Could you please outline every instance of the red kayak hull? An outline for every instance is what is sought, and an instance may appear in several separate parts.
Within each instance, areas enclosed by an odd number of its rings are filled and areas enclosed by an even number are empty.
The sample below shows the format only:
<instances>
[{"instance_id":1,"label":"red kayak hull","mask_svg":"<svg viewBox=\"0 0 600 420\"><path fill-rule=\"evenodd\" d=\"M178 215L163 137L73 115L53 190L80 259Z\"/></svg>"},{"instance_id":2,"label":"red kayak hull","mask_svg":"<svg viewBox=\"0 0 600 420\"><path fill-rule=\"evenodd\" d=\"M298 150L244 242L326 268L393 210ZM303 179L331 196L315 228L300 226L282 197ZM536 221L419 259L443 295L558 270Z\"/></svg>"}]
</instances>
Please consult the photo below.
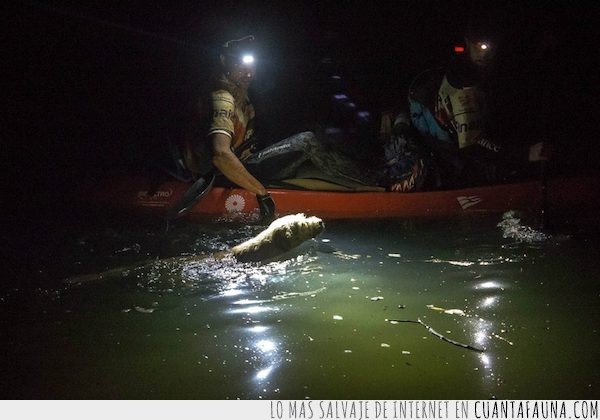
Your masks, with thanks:
<instances>
[{"instance_id":1,"label":"red kayak hull","mask_svg":"<svg viewBox=\"0 0 600 420\"><path fill-rule=\"evenodd\" d=\"M276 204L278 215L292 214L301 212L327 219L402 218L456 216L464 214L502 212L510 210L531 211L541 211L543 200L542 186L540 182L531 181L520 183L452 190L409 193L375 192L339 192L274 189L268 190ZM191 184L177 181L152 182L150 178L139 176L120 176L107 179L87 190L93 206L103 209L112 209L160 217L166 216L168 209L181 198ZM201 199L195 207L184 217L207 220L252 220L258 217L257 203L254 195L242 189L215 187ZM600 178L587 177L548 180L546 192L546 205L551 211L575 213L585 210L595 210L600 202Z\"/></svg>"}]
</instances>

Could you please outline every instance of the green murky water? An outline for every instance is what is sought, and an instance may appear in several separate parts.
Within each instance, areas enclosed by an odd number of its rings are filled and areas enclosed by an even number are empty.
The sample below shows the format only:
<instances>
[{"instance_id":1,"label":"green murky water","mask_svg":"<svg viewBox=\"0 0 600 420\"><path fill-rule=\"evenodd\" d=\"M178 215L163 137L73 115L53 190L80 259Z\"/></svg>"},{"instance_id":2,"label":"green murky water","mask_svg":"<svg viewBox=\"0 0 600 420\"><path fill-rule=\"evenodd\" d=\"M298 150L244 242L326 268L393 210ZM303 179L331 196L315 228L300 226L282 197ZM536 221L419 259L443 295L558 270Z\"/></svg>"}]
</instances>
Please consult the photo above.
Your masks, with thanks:
<instances>
[{"instance_id":1,"label":"green murky water","mask_svg":"<svg viewBox=\"0 0 600 420\"><path fill-rule=\"evenodd\" d=\"M222 250L260 231L255 227L180 224L166 238L158 226L118 225L90 228L47 228L28 236L7 259L9 278L3 285L0 303L2 330L1 390L4 398L61 398L328 399L599 398L600 379L597 367L600 345L598 330L600 262L597 234L565 226L548 239L525 242L503 235L499 215L458 220L436 221L331 221L317 243L308 243L279 261L263 264L241 264L228 260L208 260L165 266L159 263L129 271L122 277L84 285L65 286L60 279L139 263L153 258ZM419 320L448 339L486 350L479 352L453 345L416 323L390 323L390 319Z\"/></svg>"}]
</instances>

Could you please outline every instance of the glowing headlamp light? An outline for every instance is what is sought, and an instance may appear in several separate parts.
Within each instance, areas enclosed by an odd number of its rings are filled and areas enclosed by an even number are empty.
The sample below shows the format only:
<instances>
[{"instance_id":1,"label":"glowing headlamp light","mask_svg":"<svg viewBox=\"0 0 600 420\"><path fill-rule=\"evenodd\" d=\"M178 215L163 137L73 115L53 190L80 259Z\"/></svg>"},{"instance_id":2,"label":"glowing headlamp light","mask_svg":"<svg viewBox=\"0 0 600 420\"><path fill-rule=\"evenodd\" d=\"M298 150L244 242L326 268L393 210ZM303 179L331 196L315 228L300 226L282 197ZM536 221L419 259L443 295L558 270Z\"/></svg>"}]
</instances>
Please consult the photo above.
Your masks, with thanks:
<instances>
[{"instance_id":1,"label":"glowing headlamp light","mask_svg":"<svg viewBox=\"0 0 600 420\"><path fill-rule=\"evenodd\" d=\"M241 58L241 62L246 65L248 65L253 64L255 60L253 55L249 54L244 54Z\"/></svg>"},{"instance_id":2,"label":"glowing headlamp light","mask_svg":"<svg viewBox=\"0 0 600 420\"><path fill-rule=\"evenodd\" d=\"M480 42L475 42L475 46L478 50L483 51L488 51L492 50L493 46L490 42L484 41L478 41Z\"/></svg>"}]
</instances>

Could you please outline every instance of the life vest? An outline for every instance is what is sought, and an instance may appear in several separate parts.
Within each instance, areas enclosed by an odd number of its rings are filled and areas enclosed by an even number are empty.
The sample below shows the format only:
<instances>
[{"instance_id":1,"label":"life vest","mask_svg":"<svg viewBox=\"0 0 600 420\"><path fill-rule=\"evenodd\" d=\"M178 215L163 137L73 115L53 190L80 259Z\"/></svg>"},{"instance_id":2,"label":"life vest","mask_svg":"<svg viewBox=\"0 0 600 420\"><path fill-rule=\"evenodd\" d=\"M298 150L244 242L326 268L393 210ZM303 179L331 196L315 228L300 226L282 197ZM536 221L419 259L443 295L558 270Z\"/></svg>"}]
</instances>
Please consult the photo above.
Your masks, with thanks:
<instances>
[{"instance_id":1,"label":"life vest","mask_svg":"<svg viewBox=\"0 0 600 420\"><path fill-rule=\"evenodd\" d=\"M233 150L238 148L254 134L254 122L255 112L245 89L240 89L223 75L213 85L208 96L203 97L198 101L195 113L195 121L187 131L185 137L185 143L183 149L183 158L188 169L197 174L205 174L211 166L212 156L212 146L208 138L213 133L223 133L231 138L231 145Z\"/></svg>"},{"instance_id":2,"label":"life vest","mask_svg":"<svg viewBox=\"0 0 600 420\"><path fill-rule=\"evenodd\" d=\"M466 86L458 89L449 83L447 76L444 76L437 95L437 99L435 107L435 118L441 125L456 137L459 150L477 143L482 134L485 117L485 100L483 92L475 86Z\"/></svg>"},{"instance_id":3,"label":"life vest","mask_svg":"<svg viewBox=\"0 0 600 420\"><path fill-rule=\"evenodd\" d=\"M409 90L409 105L412 124L420 133L444 142L452 143L461 149L477 143L481 136L486 114L484 93L476 86L469 86L455 87L449 81L444 68L439 67L419 74L412 83Z\"/></svg>"},{"instance_id":4,"label":"life vest","mask_svg":"<svg viewBox=\"0 0 600 420\"><path fill-rule=\"evenodd\" d=\"M227 76L222 76L216 89L211 92L210 99L210 123L207 136L220 132L232 137L232 147L235 149L252 136L255 114L254 109L248 97L247 90L239 88L225 77Z\"/></svg>"}]
</instances>

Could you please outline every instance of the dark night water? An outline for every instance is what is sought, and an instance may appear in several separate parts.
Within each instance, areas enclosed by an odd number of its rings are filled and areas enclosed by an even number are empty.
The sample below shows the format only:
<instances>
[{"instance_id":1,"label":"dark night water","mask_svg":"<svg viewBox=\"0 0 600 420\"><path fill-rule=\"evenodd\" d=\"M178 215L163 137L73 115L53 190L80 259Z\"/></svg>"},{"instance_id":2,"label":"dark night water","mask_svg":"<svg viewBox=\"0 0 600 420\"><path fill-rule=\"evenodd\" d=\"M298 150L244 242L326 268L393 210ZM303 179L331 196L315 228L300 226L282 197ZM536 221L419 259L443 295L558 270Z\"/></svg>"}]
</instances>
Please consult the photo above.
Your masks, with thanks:
<instances>
[{"instance_id":1,"label":"dark night water","mask_svg":"<svg viewBox=\"0 0 600 420\"><path fill-rule=\"evenodd\" d=\"M97 283L69 286L62 283L63 278L124 266L140 267L141 261L224 249L260 231L256 226L180 224L165 237L161 225L119 222L38 227L33 233L24 222L17 235L4 234L3 242L15 245L5 254L7 275L0 294L1 335L0 388L3 398L254 399L430 399L497 398L510 399L599 398L600 379L597 368L600 345L598 327L600 319L598 282L600 272L599 235L585 224L561 226L549 239L531 237L529 242L503 235L498 215L457 220L425 221L330 221L316 243L308 243L280 260L266 264L245 264L211 260L165 265L158 262ZM420 320L447 338L486 349L479 352L451 345L416 323L389 323L389 319Z\"/></svg>"}]
</instances>

